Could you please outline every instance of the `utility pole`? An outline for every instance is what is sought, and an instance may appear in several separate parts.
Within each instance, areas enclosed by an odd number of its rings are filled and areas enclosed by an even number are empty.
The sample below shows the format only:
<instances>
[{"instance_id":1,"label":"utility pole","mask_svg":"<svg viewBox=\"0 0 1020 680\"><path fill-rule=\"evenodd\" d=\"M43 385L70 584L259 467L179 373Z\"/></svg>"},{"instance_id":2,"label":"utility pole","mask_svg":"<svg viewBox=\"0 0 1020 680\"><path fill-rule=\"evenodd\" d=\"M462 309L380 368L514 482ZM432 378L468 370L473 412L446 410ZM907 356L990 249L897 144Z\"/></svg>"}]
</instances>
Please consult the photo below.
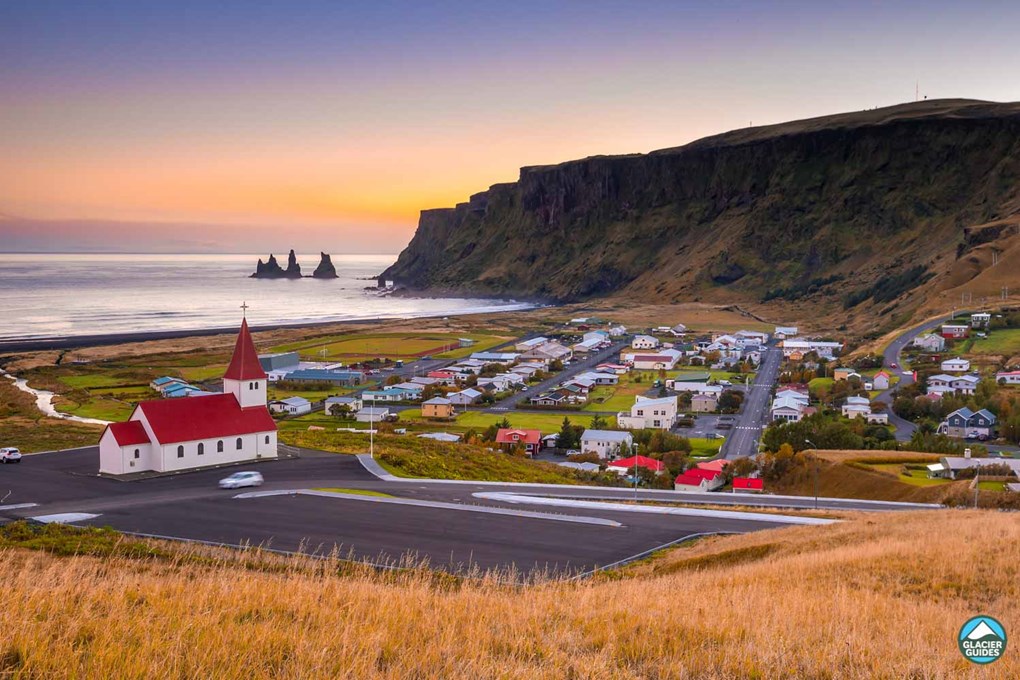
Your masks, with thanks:
<instances>
[{"instance_id":1,"label":"utility pole","mask_svg":"<svg viewBox=\"0 0 1020 680\"><path fill-rule=\"evenodd\" d=\"M815 499L814 506L817 511L818 507L819 485L819 466L817 456L815 457L814 472L814 481ZM805 438L805 443L811 445L813 449L817 450L817 445Z\"/></svg>"}]
</instances>

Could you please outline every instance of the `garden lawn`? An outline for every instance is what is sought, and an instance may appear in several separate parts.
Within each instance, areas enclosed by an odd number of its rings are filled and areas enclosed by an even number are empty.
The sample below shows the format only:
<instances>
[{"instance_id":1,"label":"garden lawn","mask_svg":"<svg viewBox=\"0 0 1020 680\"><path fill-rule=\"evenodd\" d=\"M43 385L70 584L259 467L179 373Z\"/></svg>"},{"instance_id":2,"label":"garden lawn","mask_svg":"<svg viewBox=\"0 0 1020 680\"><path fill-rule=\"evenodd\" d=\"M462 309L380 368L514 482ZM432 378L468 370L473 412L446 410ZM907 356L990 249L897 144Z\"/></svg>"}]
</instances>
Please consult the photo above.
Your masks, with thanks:
<instances>
[{"instance_id":1,"label":"garden lawn","mask_svg":"<svg viewBox=\"0 0 1020 680\"><path fill-rule=\"evenodd\" d=\"M691 455L697 457L713 457L718 454L724 441L721 439L691 438L689 440L692 446L692 450Z\"/></svg>"},{"instance_id":2,"label":"garden lawn","mask_svg":"<svg viewBox=\"0 0 1020 680\"><path fill-rule=\"evenodd\" d=\"M968 340L969 348L964 348L966 354L975 355L1000 355L1009 356L1020 353L1020 328L995 329L984 338L975 337ZM953 353L947 351L947 355Z\"/></svg>"},{"instance_id":3,"label":"garden lawn","mask_svg":"<svg viewBox=\"0 0 1020 680\"><path fill-rule=\"evenodd\" d=\"M564 417L570 418L571 423L587 427L593 417L583 412L564 414L524 411L510 411L499 413L490 413L474 411L459 414L455 422L450 423L448 429L464 431L468 429L483 430L493 424L501 422L505 417L513 428L538 429L544 434L558 433L561 428ZM400 421L422 422L420 409L412 409L400 413ZM614 427L616 423L615 416L605 416L609 427Z\"/></svg>"}]
</instances>

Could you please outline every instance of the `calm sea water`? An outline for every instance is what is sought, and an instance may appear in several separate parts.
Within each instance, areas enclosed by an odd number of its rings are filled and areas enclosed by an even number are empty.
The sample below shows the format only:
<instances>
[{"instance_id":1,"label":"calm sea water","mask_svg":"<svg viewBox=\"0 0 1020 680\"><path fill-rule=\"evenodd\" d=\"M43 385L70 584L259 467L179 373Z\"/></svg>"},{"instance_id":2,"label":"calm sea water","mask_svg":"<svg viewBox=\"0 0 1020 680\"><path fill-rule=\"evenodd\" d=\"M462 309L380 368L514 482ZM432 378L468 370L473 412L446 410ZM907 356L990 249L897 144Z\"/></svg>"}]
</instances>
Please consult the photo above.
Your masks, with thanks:
<instances>
[{"instance_id":1,"label":"calm sea water","mask_svg":"<svg viewBox=\"0 0 1020 680\"><path fill-rule=\"evenodd\" d=\"M332 256L340 279L267 280L250 278L259 255L188 255L0 254L0 340L61 337L124 332L182 330L228 327L239 322L242 301L249 305L247 315L252 325L287 324L340 320L434 316L500 309L519 309L531 306L510 301L449 298L415 299L379 295L364 288L375 285L374 278L396 259L391 255ZM317 254L297 256L304 273L311 274L320 259Z\"/></svg>"}]
</instances>

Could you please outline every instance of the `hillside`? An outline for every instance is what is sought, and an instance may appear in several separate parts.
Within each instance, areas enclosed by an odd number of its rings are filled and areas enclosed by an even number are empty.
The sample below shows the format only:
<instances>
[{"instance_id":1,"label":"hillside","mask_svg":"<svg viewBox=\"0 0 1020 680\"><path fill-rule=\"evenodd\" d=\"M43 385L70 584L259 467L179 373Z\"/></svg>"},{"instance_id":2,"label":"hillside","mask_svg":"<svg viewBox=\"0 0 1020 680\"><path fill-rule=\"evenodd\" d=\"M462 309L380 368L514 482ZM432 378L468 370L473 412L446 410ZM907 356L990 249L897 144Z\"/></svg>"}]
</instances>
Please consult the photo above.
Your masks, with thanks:
<instances>
[{"instance_id":1,"label":"hillside","mask_svg":"<svg viewBox=\"0 0 1020 680\"><path fill-rule=\"evenodd\" d=\"M593 157L552 166L522 167L518 182L495 185L453 208L423 211L415 237L381 278L423 292L451 291L575 301L612 294L667 303L694 300L780 305L808 300L849 318L910 311L980 276L991 266L990 243L1013 234L1020 212L1020 105L943 99L736 131L645 154ZM997 295L998 277L985 293Z\"/></svg>"},{"instance_id":2,"label":"hillside","mask_svg":"<svg viewBox=\"0 0 1020 680\"><path fill-rule=\"evenodd\" d=\"M125 540L100 532L81 545L53 524L42 538L5 527L0 536L0 564L8 578L0 594L0 616L6 632L0 663L10 677L148 678L157 667L165 677L214 678L570 678L1005 678L1020 675L1020 656L1010 650L990 668L970 665L957 650L956 635L963 622L980 612L1010 624L1018 619L1020 525L1009 514L973 511L878 514L825 527L801 527L706 539L604 578L516 587L494 577L456 582L422 569L380 574L329 562ZM64 557L23 549L28 545L59 551Z\"/></svg>"}]
</instances>

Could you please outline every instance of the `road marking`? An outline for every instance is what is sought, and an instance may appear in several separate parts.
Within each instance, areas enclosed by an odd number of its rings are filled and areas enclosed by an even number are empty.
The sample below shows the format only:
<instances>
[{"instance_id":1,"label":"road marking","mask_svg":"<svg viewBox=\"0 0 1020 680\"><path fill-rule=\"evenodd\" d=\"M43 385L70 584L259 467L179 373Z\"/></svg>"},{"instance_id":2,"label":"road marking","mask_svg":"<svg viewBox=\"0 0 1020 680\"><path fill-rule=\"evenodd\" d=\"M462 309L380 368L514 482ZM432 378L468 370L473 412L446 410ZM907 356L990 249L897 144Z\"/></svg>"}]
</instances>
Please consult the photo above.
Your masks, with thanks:
<instances>
[{"instance_id":1,"label":"road marking","mask_svg":"<svg viewBox=\"0 0 1020 680\"><path fill-rule=\"evenodd\" d=\"M52 523L65 524L78 522L96 518L100 514L82 513L62 513L47 515L43 515L29 518L42 523Z\"/></svg>"},{"instance_id":2,"label":"road marking","mask_svg":"<svg viewBox=\"0 0 1020 680\"><path fill-rule=\"evenodd\" d=\"M622 527L622 523L602 518L571 515L563 515L540 512L436 501L425 501L414 499L384 497L297 489L295 490L252 492L238 494L232 498L239 499L246 499L270 496L289 495L303 495L346 500L420 507L509 516L522 518L546 520L613 527Z\"/></svg>"}]
</instances>

